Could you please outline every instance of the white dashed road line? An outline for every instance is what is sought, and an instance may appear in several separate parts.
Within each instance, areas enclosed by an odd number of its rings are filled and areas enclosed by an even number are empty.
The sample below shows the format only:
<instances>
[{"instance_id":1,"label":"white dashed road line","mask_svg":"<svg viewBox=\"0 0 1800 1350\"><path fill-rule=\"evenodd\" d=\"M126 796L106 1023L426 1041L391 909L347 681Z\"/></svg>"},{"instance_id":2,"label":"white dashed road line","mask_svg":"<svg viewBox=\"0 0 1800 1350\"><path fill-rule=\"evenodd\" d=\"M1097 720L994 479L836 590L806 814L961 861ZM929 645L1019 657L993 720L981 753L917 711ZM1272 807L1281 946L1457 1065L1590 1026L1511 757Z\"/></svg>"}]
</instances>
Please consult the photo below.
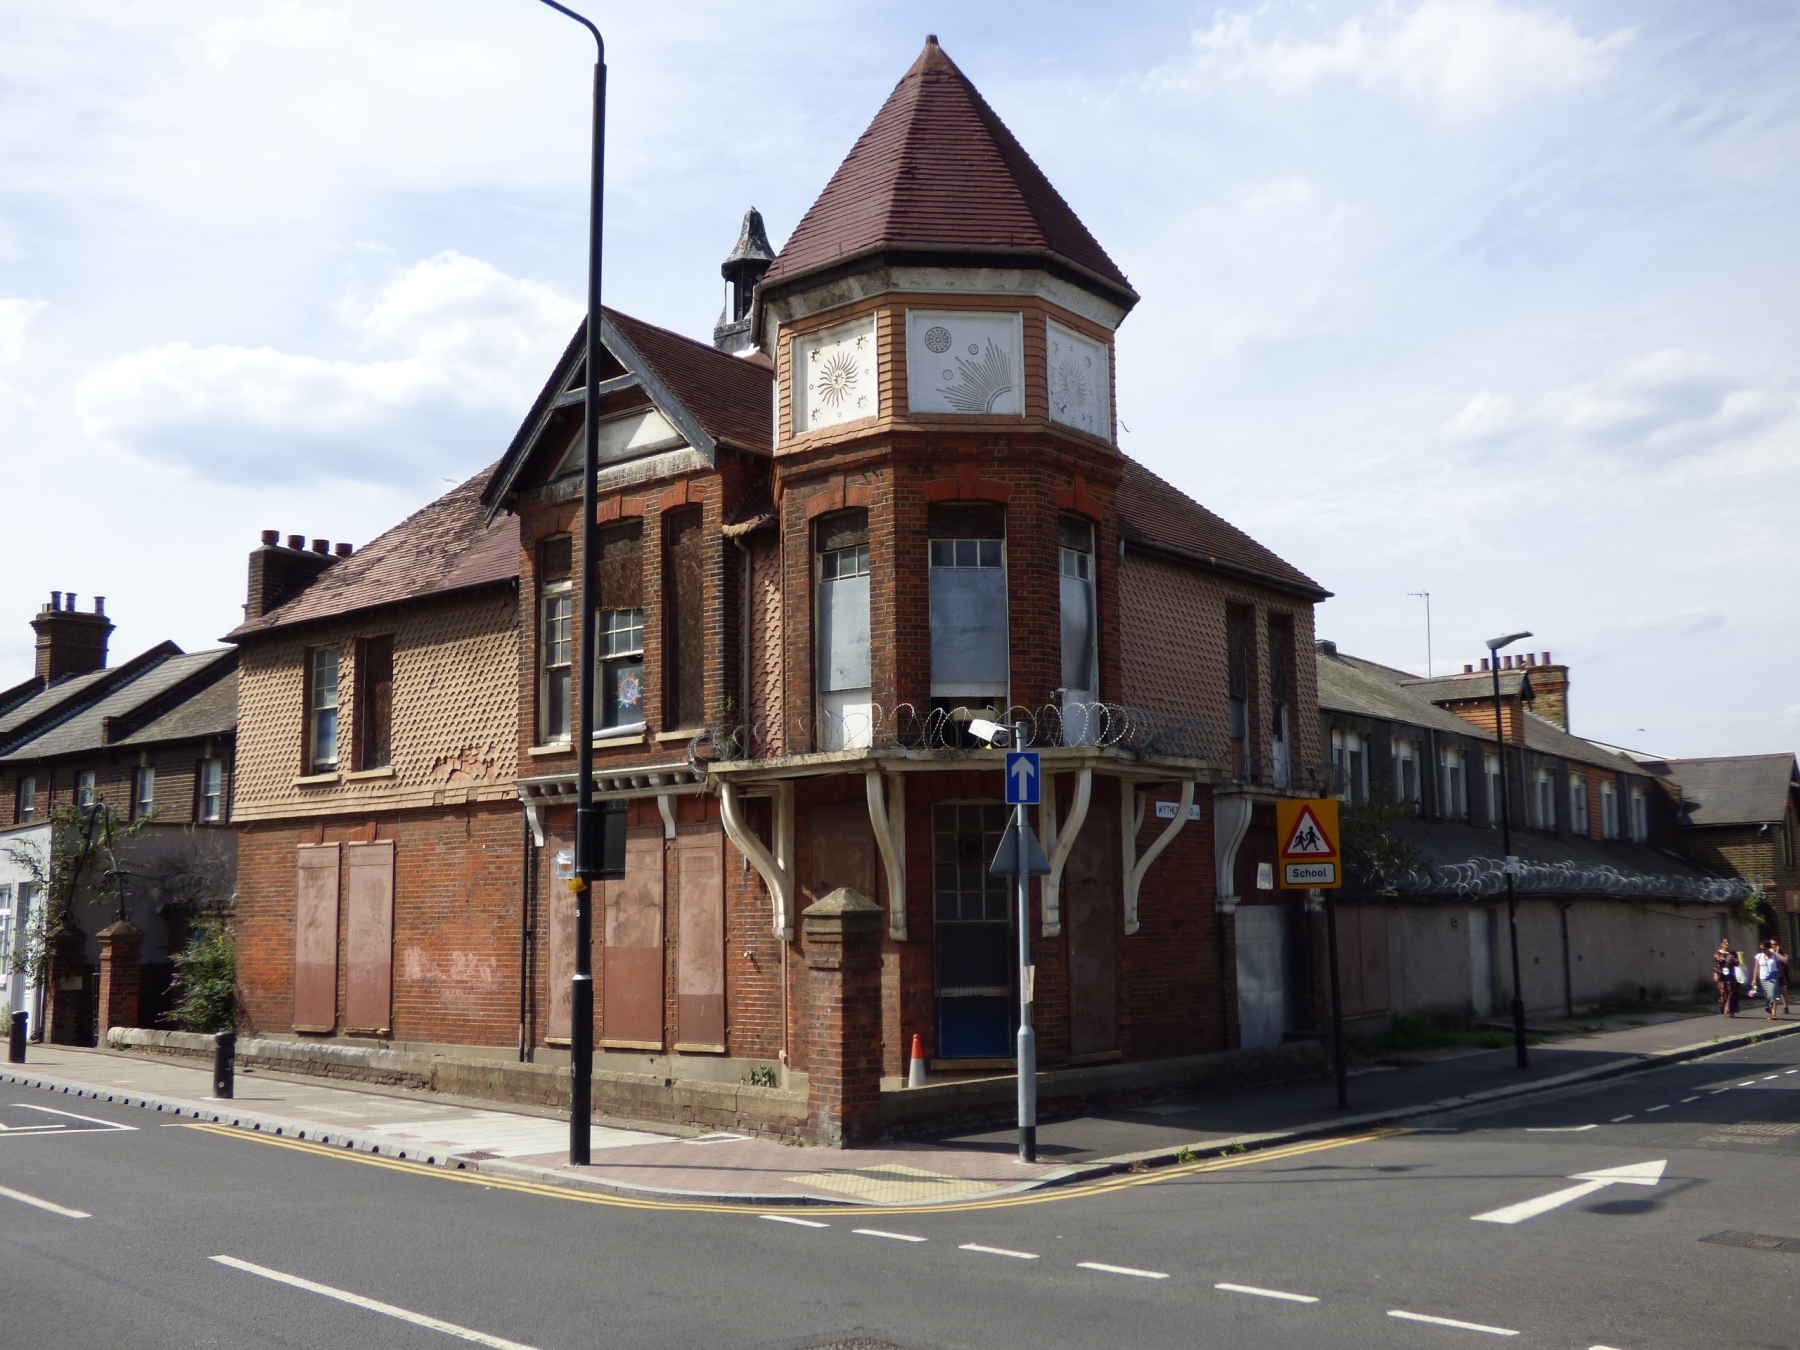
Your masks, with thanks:
<instances>
[{"instance_id":1,"label":"white dashed road line","mask_svg":"<svg viewBox=\"0 0 1800 1350\"><path fill-rule=\"evenodd\" d=\"M1150 1279L1169 1279L1168 1273L1131 1268L1096 1262L1078 1262L1078 1267L1106 1273Z\"/></svg>"},{"instance_id":2,"label":"white dashed road line","mask_svg":"<svg viewBox=\"0 0 1800 1350\"><path fill-rule=\"evenodd\" d=\"M1747 1080L1735 1086L1744 1087L1753 1086L1757 1080Z\"/></svg>"},{"instance_id":3,"label":"white dashed road line","mask_svg":"<svg viewBox=\"0 0 1800 1350\"><path fill-rule=\"evenodd\" d=\"M374 1312L498 1350L535 1350L535 1348L434 1318L392 1305L225 1255L214 1255L211 1260L233 1268Z\"/></svg>"},{"instance_id":4,"label":"white dashed road line","mask_svg":"<svg viewBox=\"0 0 1800 1350\"><path fill-rule=\"evenodd\" d=\"M1519 1331L1459 1320L1399 1310L1389 1310L1387 1315L1393 1318L1495 1335L1510 1337L1519 1335Z\"/></svg>"},{"instance_id":5,"label":"white dashed road line","mask_svg":"<svg viewBox=\"0 0 1800 1350\"><path fill-rule=\"evenodd\" d=\"M1691 1096L1680 1100L1680 1104L1687 1104L1699 1100L1699 1096Z\"/></svg>"},{"instance_id":6,"label":"white dashed road line","mask_svg":"<svg viewBox=\"0 0 1800 1350\"><path fill-rule=\"evenodd\" d=\"M1016 1251L971 1243L961 1244L959 1249L963 1250L1024 1260L1034 1260L1039 1259L1038 1254Z\"/></svg>"},{"instance_id":7,"label":"white dashed road line","mask_svg":"<svg viewBox=\"0 0 1800 1350\"><path fill-rule=\"evenodd\" d=\"M1771 1074L1764 1077L1761 1081L1770 1081L1781 1075L1775 1074Z\"/></svg>"},{"instance_id":8,"label":"white dashed road line","mask_svg":"<svg viewBox=\"0 0 1800 1350\"><path fill-rule=\"evenodd\" d=\"M1214 1284L1214 1288L1223 1291L1307 1304L1313 1304L1320 1301L1316 1297L1259 1287L1222 1282Z\"/></svg>"},{"instance_id":9,"label":"white dashed road line","mask_svg":"<svg viewBox=\"0 0 1800 1350\"><path fill-rule=\"evenodd\" d=\"M883 1230L860 1228L852 1231L857 1235L861 1235L906 1242L924 1242L929 1240L922 1236L902 1234Z\"/></svg>"},{"instance_id":10,"label":"white dashed road line","mask_svg":"<svg viewBox=\"0 0 1800 1350\"><path fill-rule=\"evenodd\" d=\"M1583 1132L1596 1129L1598 1125L1592 1124L1585 1124L1580 1126L1568 1127L1526 1127L1525 1132L1555 1133L1566 1132Z\"/></svg>"},{"instance_id":11,"label":"white dashed road line","mask_svg":"<svg viewBox=\"0 0 1800 1350\"><path fill-rule=\"evenodd\" d=\"M801 1218L793 1216L772 1214L758 1216L764 1220L817 1229L830 1227L828 1223Z\"/></svg>"},{"instance_id":12,"label":"white dashed road line","mask_svg":"<svg viewBox=\"0 0 1800 1350\"><path fill-rule=\"evenodd\" d=\"M1668 1109L1668 1104L1661 1104L1659 1105L1650 1107L1646 1109L1646 1114L1660 1111Z\"/></svg>"},{"instance_id":13,"label":"white dashed road line","mask_svg":"<svg viewBox=\"0 0 1800 1350\"><path fill-rule=\"evenodd\" d=\"M1635 1113L1629 1113L1612 1119L1609 1123L1621 1123L1634 1118Z\"/></svg>"},{"instance_id":14,"label":"white dashed road line","mask_svg":"<svg viewBox=\"0 0 1800 1350\"><path fill-rule=\"evenodd\" d=\"M69 1218L83 1218L92 1217L89 1213L58 1205L52 1202L21 1192L0 1186L0 1195L33 1207Z\"/></svg>"}]
</instances>

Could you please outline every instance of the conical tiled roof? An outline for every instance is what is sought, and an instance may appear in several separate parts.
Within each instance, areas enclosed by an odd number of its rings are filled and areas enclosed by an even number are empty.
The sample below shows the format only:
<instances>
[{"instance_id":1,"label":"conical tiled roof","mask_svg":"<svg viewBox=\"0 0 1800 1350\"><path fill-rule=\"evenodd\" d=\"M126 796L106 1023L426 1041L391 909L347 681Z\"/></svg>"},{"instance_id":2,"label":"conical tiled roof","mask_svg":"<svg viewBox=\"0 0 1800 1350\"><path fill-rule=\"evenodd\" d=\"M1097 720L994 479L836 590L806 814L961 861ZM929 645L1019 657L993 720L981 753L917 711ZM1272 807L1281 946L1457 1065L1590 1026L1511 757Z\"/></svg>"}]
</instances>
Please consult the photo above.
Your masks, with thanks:
<instances>
[{"instance_id":1,"label":"conical tiled roof","mask_svg":"<svg viewBox=\"0 0 1800 1350\"><path fill-rule=\"evenodd\" d=\"M987 103L932 37L788 240L764 279L765 289L857 257L889 250L1011 252L1039 255L1068 264L1129 306L1137 298L1128 281Z\"/></svg>"}]
</instances>

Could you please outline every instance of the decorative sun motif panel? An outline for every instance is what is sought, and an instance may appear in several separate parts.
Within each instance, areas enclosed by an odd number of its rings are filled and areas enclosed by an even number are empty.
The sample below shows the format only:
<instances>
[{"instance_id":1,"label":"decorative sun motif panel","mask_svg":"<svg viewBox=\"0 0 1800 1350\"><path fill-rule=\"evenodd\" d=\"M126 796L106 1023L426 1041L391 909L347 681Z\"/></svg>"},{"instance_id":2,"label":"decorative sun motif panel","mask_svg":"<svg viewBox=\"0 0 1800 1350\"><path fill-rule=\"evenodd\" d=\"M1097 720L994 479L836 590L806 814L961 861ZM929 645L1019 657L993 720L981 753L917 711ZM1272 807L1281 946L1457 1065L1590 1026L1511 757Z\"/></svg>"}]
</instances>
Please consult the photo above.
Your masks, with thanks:
<instances>
[{"instance_id":1,"label":"decorative sun motif panel","mask_svg":"<svg viewBox=\"0 0 1800 1350\"><path fill-rule=\"evenodd\" d=\"M879 399L875 324L873 316L793 339L791 346L793 369L793 420L795 433L817 430L879 415Z\"/></svg>"},{"instance_id":2,"label":"decorative sun motif panel","mask_svg":"<svg viewBox=\"0 0 1800 1350\"><path fill-rule=\"evenodd\" d=\"M1112 437L1108 347L1051 320L1047 320L1047 376L1050 420L1110 441Z\"/></svg>"},{"instance_id":3,"label":"decorative sun motif panel","mask_svg":"<svg viewBox=\"0 0 1800 1350\"><path fill-rule=\"evenodd\" d=\"M1021 415L1024 409L1022 315L984 311L912 311L907 313L907 368L910 412L929 413Z\"/></svg>"}]
</instances>

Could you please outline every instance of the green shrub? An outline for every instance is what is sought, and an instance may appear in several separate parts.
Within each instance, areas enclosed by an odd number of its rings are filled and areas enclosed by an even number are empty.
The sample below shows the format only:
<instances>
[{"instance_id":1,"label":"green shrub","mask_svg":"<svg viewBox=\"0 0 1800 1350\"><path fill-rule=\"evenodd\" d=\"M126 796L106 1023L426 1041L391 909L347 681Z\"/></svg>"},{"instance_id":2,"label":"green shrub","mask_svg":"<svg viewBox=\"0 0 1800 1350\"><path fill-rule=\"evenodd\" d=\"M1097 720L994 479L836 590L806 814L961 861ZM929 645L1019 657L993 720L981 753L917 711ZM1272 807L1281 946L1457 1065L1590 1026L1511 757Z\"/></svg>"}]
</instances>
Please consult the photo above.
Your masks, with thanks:
<instances>
[{"instance_id":1,"label":"green shrub","mask_svg":"<svg viewBox=\"0 0 1800 1350\"><path fill-rule=\"evenodd\" d=\"M229 927L221 923L201 926L195 931L187 948L172 958L177 973L171 990L177 1000L164 1019L188 1031L208 1033L229 1030L234 1026L235 996L235 956L233 934Z\"/></svg>"}]
</instances>

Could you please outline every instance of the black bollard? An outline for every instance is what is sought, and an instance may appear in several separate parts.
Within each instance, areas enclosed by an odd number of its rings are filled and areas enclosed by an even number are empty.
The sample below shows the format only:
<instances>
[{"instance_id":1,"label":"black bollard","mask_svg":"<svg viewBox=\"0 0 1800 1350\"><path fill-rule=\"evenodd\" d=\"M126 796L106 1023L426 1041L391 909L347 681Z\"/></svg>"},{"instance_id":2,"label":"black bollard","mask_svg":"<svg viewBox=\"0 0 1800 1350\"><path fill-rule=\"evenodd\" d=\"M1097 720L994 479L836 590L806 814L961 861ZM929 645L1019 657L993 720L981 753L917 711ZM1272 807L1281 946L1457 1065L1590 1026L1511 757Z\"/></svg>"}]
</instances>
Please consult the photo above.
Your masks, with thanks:
<instances>
[{"instance_id":1,"label":"black bollard","mask_svg":"<svg viewBox=\"0 0 1800 1350\"><path fill-rule=\"evenodd\" d=\"M11 1015L9 1033L8 1062L18 1064L25 1064L29 1014L25 1011L18 1011Z\"/></svg>"},{"instance_id":2,"label":"black bollard","mask_svg":"<svg viewBox=\"0 0 1800 1350\"><path fill-rule=\"evenodd\" d=\"M213 1076L214 1097L224 1099L231 1099L234 1094L236 1032L231 1030L214 1034L215 1050Z\"/></svg>"}]
</instances>

